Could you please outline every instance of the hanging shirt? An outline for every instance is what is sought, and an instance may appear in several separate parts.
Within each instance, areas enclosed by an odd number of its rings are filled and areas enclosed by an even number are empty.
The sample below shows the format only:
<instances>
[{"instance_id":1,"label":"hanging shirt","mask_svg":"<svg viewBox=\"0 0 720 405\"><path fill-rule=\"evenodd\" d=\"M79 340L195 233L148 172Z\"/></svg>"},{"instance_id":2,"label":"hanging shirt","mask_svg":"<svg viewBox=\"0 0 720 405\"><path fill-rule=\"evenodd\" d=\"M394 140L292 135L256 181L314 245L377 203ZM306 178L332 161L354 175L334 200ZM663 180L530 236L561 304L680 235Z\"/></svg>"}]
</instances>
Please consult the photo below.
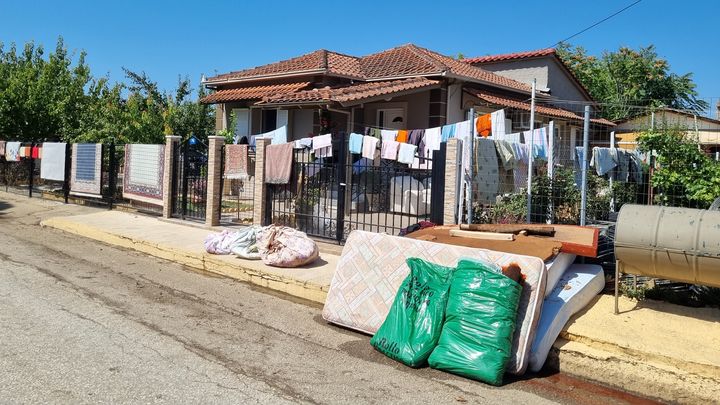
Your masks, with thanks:
<instances>
[{"instance_id":1,"label":"hanging shirt","mask_svg":"<svg viewBox=\"0 0 720 405\"><path fill-rule=\"evenodd\" d=\"M399 130L397 134L396 139L397 142L406 143L408 140L408 131L406 130Z\"/></svg>"},{"instance_id":2,"label":"hanging shirt","mask_svg":"<svg viewBox=\"0 0 720 405\"><path fill-rule=\"evenodd\" d=\"M393 160L397 160L398 151L400 143L393 140L383 141L381 149L381 158L386 159Z\"/></svg>"},{"instance_id":3,"label":"hanging shirt","mask_svg":"<svg viewBox=\"0 0 720 405\"><path fill-rule=\"evenodd\" d=\"M416 152L417 146L409 143L401 143L399 146L398 158L398 162L410 165L412 164L415 158L415 154Z\"/></svg>"},{"instance_id":4,"label":"hanging shirt","mask_svg":"<svg viewBox=\"0 0 720 405\"><path fill-rule=\"evenodd\" d=\"M363 135L355 133L351 133L349 139L349 149L350 153L357 154L358 154L362 153L363 137Z\"/></svg>"},{"instance_id":5,"label":"hanging shirt","mask_svg":"<svg viewBox=\"0 0 720 405\"><path fill-rule=\"evenodd\" d=\"M392 130L381 130L381 138L383 142L388 141L395 141L397 136L398 131Z\"/></svg>"},{"instance_id":6,"label":"hanging shirt","mask_svg":"<svg viewBox=\"0 0 720 405\"><path fill-rule=\"evenodd\" d=\"M363 139L362 156L369 159L374 159L375 155L375 151L377 147L378 140L379 139L371 136L364 136Z\"/></svg>"},{"instance_id":7,"label":"hanging shirt","mask_svg":"<svg viewBox=\"0 0 720 405\"><path fill-rule=\"evenodd\" d=\"M478 136L486 137L490 136L492 131L492 127L491 114L485 114L475 119L476 131Z\"/></svg>"},{"instance_id":8,"label":"hanging shirt","mask_svg":"<svg viewBox=\"0 0 720 405\"><path fill-rule=\"evenodd\" d=\"M490 114L491 118L491 129L492 137L496 139L503 139L506 132L505 123L505 113L504 109L500 110L494 112Z\"/></svg>"},{"instance_id":9,"label":"hanging shirt","mask_svg":"<svg viewBox=\"0 0 720 405\"><path fill-rule=\"evenodd\" d=\"M409 132L409 136L408 143L418 146L422 140L424 134L424 130L422 129L416 129Z\"/></svg>"},{"instance_id":10,"label":"hanging shirt","mask_svg":"<svg viewBox=\"0 0 720 405\"><path fill-rule=\"evenodd\" d=\"M456 124L452 124L450 125L446 125L442 127L441 132L441 142L446 142L450 139L455 137Z\"/></svg>"}]
</instances>

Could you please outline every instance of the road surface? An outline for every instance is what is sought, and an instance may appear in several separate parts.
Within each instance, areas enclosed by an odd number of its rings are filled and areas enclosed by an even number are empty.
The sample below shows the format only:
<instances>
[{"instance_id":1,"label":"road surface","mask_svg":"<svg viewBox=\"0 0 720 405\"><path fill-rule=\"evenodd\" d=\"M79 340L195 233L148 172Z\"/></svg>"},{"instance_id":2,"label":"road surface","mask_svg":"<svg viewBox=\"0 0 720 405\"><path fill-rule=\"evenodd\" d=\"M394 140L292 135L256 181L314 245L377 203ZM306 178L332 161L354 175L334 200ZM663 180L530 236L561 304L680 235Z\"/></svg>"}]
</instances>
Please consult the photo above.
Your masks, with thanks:
<instances>
[{"instance_id":1,"label":"road surface","mask_svg":"<svg viewBox=\"0 0 720 405\"><path fill-rule=\"evenodd\" d=\"M224 278L199 273L180 265L39 226L40 219L54 215L85 212L89 209L0 195L0 402L5 403L270 403L555 403L640 403L644 400L558 374L528 377L497 388L430 369L413 370L388 359L372 349L366 336L326 324L320 316L321 307Z\"/></svg>"}]
</instances>

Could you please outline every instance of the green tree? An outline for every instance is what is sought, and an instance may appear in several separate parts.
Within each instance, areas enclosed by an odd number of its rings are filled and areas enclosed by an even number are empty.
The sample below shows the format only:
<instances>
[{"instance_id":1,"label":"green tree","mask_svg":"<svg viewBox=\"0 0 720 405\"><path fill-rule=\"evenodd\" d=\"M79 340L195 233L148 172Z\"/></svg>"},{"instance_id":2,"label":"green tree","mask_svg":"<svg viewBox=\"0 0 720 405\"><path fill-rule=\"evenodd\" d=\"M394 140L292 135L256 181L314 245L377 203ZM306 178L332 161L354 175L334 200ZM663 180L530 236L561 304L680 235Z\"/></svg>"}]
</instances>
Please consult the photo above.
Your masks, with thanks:
<instances>
[{"instance_id":1,"label":"green tree","mask_svg":"<svg viewBox=\"0 0 720 405\"><path fill-rule=\"evenodd\" d=\"M588 90L591 96L598 102L608 104L602 108L602 116L613 121L633 116L639 110L630 106L651 107L663 106L700 112L708 108L707 102L699 99L691 73L680 75L671 72L668 61L659 57L653 45L635 50L623 46L616 52L604 52L601 57L590 56L583 47L561 44L557 50L560 57Z\"/></svg>"}]
</instances>

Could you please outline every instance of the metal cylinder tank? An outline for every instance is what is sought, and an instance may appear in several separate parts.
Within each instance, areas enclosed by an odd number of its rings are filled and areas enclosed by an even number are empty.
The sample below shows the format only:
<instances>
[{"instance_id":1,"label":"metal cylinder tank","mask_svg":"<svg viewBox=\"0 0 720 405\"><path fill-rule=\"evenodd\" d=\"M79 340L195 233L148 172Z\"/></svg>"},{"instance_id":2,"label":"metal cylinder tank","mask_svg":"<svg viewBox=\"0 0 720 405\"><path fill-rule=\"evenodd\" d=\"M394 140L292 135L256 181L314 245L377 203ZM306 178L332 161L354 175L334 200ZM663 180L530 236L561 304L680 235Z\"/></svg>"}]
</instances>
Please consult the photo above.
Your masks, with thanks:
<instances>
[{"instance_id":1,"label":"metal cylinder tank","mask_svg":"<svg viewBox=\"0 0 720 405\"><path fill-rule=\"evenodd\" d=\"M617 221L615 237L615 257L620 263L622 272L702 285L720 287L720 211L713 211L685 208L626 204L621 208Z\"/></svg>"}]
</instances>

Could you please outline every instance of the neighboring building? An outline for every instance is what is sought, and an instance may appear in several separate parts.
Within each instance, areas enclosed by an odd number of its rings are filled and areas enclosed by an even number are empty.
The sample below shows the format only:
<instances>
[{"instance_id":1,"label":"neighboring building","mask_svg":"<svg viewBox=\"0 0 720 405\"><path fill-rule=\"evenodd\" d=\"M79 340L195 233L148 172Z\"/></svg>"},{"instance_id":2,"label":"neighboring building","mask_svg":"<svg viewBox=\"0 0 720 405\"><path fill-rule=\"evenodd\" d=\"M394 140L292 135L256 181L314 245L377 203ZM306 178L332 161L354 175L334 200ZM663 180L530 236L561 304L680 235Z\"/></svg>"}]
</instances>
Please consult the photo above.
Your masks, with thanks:
<instances>
[{"instance_id":1,"label":"neighboring building","mask_svg":"<svg viewBox=\"0 0 720 405\"><path fill-rule=\"evenodd\" d=\"M215 91L201 101L216 104L216 129L227 129L231 112L237 116L237 133L242 136L261 133L284 125L288 125L288 139L292 140L325 132L360 131L367 126L404 129L427 128L462 121L472 106L483 112L506 108L511 131L528 130L531 89L526 80L517 80L507 74L507 69L494 73L484 67L473 66L466 60L460 61L414 45L409 44L362 57L357 57L324 50L320 50L294 58L249 69L217 75L204 80L203 85ZM582 116L553 105L554 87L554 72L562 68L545 69L549 75L537 79L543 83L538 92L537 123L546 123L551 119L556 120L558 144L571 142L581 140ZM579 101L592 101L578 84L574 90L582 97ZM603 120L595 120L604 130L614 124ZM571 94L572 86L566 85L561 94Z\"/></svg>"},{"instance_id":2,"label":"neighboring building","mask_svg":"<svg viewBox=\"0 0 720 405\"><path fill-rule=\"evenodd\" d=\"M616 133L616 141L619 147L630 149L634 149L637 143L636 141L640 132L653 128L672 127L677 127L687 130L688 134L696 136L705 151L709 153L713 153L720 152L720 120L701 116L686 111L670 108L660 108L653 112L627 120L619 121L615 129Z\"/></svg>"}]
</instances>

